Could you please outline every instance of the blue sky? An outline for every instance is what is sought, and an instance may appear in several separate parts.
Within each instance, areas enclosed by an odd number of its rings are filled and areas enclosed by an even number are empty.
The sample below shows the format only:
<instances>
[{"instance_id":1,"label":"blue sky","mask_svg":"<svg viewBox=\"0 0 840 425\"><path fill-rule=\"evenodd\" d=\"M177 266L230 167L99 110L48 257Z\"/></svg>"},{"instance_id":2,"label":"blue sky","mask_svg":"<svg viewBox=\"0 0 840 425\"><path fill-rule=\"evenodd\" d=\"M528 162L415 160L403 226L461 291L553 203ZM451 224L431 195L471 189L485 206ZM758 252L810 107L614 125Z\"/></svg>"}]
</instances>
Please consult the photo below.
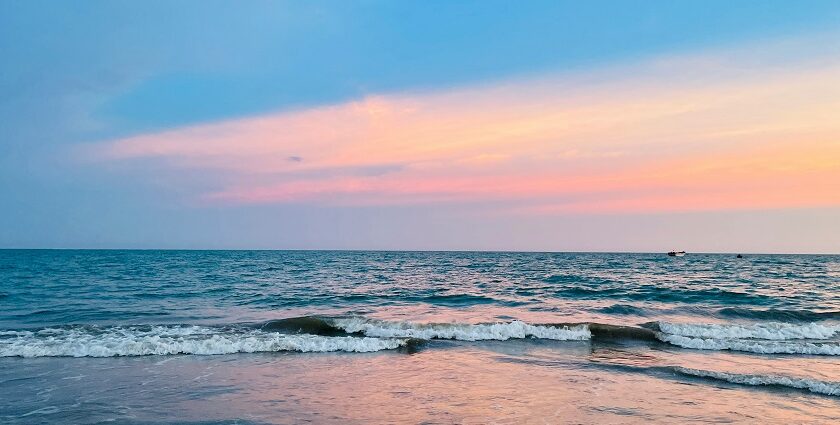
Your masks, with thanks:
<instances>
[{"instance_id":1,"label":"blue sky","mask_svg":"<svg viewBox=\"0 0 840 425\"><path fill-rule=\"evenodd\" d=\"M222 205L193 202L195 194L227 183L224 173L172 168L166 161L142 159L128 163L93 161L79 154L79 147L196 125L338 104L377 95L436 92L547 75L581 74L676 55L822 36L840 28L840 3L832 1L539 2L480 1L238 2L227 1L137 2L109 1L68 2L0 0L0 199L4 200L0 215L0 247L165 248L335 248L587 250L658 250L676 247L693 250L811 252L840 251L840 240L825 233L827 228L840 235L839 206L706 211L654 211L588 214L571 213L534 217L498 214L477 217L470 212L487 208L486 204L423 203L406 205L350 205L298 202ZM768 237L768 229L777 229L784 237ZM788 226L803 221L811 226Z\"/></svg>"}]
</instances>

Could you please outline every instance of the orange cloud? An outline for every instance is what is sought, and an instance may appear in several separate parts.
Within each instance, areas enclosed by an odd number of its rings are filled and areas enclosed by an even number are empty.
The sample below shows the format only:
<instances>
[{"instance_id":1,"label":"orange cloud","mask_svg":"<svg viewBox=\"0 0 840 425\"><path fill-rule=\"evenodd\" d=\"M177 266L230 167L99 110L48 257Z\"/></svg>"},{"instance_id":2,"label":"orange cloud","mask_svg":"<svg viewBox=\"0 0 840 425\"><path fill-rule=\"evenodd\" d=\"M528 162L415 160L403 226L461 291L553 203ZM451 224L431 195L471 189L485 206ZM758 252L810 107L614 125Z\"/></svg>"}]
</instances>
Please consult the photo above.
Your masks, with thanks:
<instances>
[{"instance_id":1,"label":"orange cloud","mask_svg":"<svg viewBox=\"0 0 840 425\"><path fill-rule=\"evenodd\" d=\"M99 146L99 156L116 162L139 158L158 158L177 168L199 169L225 176L225 187L199 196L213 202L252 203L284 203L297 202L363 205L419 203L509 202L509 210L537 213L574 212L639 212L755 208L776 208L840 205L840 61L835 54L786 61L788 51L758 60L748 54L705 54L692 58L661 59L640 65L585 74L531 78L439 92L374 95L358 101L194 126L119 140Z\"/></svg>"}]
</instances>

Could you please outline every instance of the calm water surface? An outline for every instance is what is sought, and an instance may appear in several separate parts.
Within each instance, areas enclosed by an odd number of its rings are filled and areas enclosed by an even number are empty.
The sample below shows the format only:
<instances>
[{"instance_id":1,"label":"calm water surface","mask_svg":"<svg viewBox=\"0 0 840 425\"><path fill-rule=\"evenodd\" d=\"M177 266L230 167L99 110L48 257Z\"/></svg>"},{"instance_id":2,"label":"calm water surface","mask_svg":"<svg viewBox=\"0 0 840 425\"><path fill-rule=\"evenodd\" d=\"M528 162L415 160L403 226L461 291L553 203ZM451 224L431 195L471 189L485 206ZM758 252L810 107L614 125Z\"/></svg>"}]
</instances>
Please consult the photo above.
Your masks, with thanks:
<instances>
[{"instance_id":1,"label":"calm water surface","mask_svg":"<svg viewBox=\"0 0 840 425\"><path fill-rule=\"evenodd\" d=\"M700 255L672 258L659 254L222 251L0 251L0 422L13 424L58 423L750 423L837 423L840 416L840 256L770 255Z\"/></svg>"}]
</instances>

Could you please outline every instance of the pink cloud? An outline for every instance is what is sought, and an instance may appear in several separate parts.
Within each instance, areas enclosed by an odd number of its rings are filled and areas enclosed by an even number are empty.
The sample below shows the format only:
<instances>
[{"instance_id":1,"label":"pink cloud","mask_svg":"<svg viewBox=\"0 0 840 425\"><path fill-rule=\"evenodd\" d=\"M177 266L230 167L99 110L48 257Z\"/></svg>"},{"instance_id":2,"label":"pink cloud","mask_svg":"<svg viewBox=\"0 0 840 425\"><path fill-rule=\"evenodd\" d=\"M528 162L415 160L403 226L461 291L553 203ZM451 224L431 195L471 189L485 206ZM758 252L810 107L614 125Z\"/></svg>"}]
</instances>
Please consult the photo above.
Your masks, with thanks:
<instances>
[{"instance_id":1,"label":"pink cloud","mask_svg":"<svg viewBox=\"0 0 840 425\"><path fill-rule=\"evenodd\" d=\"M840 119L840 61L823 57L786 64L784 52L779 57L757 61L753 56L711 53L693 58L661 59L631 67L596 71L597 78L569 75L525 79L431 93L385 94L340 104L193 126L118 140L98 146L96 155L107 161L120 162L138 158L160 159L174 169L193 169L224 178L218 190L197 195L206 201L228 203L315 203L349 205L382 205L416 203L508 202L507 210L531 213L582 212L644 212L840 205Z\"/></svg>"}]
</instances>

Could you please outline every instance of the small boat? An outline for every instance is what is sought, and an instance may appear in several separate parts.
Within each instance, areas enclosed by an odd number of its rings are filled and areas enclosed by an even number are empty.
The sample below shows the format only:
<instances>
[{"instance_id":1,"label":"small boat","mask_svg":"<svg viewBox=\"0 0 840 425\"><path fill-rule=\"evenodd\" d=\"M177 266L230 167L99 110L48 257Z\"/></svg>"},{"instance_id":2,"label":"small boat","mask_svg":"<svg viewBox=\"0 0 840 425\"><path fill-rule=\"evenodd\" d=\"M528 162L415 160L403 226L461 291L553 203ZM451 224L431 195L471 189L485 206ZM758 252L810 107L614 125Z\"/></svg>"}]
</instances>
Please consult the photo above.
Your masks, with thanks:
<instances>
[{"instance_id":1,"label":"small boat","mask_svg":"<svg viewBox=\"0 0 840 425\"><path fill-rule=\"evenodd\" d=\"M686 255L686 252L684 251L671 251L667 253L668 256L675 257L681 257Z\"/></svg>"}]
</instances>

